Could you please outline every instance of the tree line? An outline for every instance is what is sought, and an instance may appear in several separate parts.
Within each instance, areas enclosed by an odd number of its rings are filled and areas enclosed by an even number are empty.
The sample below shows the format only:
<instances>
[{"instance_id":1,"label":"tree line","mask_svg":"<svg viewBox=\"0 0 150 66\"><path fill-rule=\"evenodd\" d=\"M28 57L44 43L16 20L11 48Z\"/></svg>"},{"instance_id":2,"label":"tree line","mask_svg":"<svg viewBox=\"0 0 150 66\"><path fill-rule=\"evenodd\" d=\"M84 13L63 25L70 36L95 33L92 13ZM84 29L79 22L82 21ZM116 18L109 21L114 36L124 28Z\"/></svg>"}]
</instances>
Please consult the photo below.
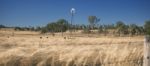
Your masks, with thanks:
<instances>
[{"instance_id":1,"label":"tree line","mask_svg":"<svg viewBox=\"0 0 150 66\"><path fill-rule=\"evenodd\" d=\"M61 32L63 35L63 32L70 31L76 31L80 30L83 32L81 33L93 34L97 33L98 34L103 34L105 35L110 34L119 35L117 36L126 35L132 35L130 36L137 35L146 35L144 34L148 35L149 34L150 36L150 19L149 21L145 21L145 24L142 26L141 26L134 24L126 24L122 21L119 21L114 24L106 24L104 25L100 24L100 18L99 18L96 16L89 16L88 18L88 22L89 24L88 25L82 24L71 25L68 21L64 19L60 19L55 22L51 22L46 25L42 27L38 26L39 27L30 27L32 26L26 27L11 27L15 29L15 30L24 31L39 31L43 34L44 33L52 33ZM2 25L0 25L0 28L9 28L9 27Z\"/></svg>"}]
</instances>

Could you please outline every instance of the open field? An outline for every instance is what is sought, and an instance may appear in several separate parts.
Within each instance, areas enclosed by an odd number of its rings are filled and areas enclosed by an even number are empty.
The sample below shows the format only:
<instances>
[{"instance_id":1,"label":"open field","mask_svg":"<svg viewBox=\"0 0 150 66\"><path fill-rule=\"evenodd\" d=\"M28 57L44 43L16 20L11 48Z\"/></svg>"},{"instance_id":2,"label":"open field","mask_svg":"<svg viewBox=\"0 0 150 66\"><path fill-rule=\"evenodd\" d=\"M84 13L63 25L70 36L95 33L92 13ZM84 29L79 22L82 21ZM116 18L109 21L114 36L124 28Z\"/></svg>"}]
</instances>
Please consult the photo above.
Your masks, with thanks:
<instances>
[{"instance_id":1,"label":"open field","mask_svg":"<svg viewBox=\"0 0 150 66\"><path fill-rule=\"evenodd\" d=\"M42 35L37 32L18 31L0 31L0 66L142 66L143 62L143 36L131 37L103 37L105 36L99 37L74 37L70 39L66 38L65 40L63 36L54 36L54 37L48 34L46 35Z\"/></svg>"}]
</instances>

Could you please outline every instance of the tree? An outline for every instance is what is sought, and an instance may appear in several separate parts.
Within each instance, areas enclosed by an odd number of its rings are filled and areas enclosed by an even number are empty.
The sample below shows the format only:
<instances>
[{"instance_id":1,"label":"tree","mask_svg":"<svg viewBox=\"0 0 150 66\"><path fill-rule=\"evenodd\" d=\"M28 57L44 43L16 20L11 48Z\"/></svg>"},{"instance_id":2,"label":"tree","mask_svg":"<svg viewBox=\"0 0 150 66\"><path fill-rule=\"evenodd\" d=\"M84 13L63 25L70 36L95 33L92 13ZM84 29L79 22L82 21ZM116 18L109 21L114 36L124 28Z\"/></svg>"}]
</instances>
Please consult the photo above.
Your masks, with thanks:
<instances>
[{"instance_id":1,"label":"tree","mask_svg":"<svg viewBox=\"0 0 150 66\"><path fill-rule=\"evenodd\" d=\"M13 29L18 30L24 30L20 27L16 27Z\"/></svg>"},{"instance_id":2,"label":"tree","mask_svg":"<svg viewBox=\"0 0 150 66\"><path fill-rule=\"evenodd\" d=\"M58 21L49 23L44 27L47 29L47 32L52 32L50 33L58 32L62 32L62 36L64 31L65 32L68 28L68 21L64 19L59 19Z\"/></svg>"},{"instance_id":3,"label":"tree","mask_svg":"<svg viewBox=\"0 0 150 66\"><path fill-rule=\"evenodd\" d=\"M35 31L35 28L33 27L30 28L31 31Z\"/></svg>"},{"instance_id":4,"label":"tree","mask_svg":"<svg viewBox=\"0 0 150 66\"><path fill-rule=\"evenodd\" d=\"M118 21L116 24L117 34L118 32L120 37L120 34L127 34L127 27L122 21Z\"/></svg>"},{"instance_id":5,"label":"tree","mask_svg":"<svg viewBox=\"0 0 150 66\"><path fill-rule=\"evenodd\" d=\"M48 23L45 28L47 28L48 31L46 32L53 32L51 33L56 32L58 32L57 25L55 22L51 22L53 23Z\"/></svg>"},{"instance_id":6,"label":"tree","mask_svg":"<svg viewBox=\"0 0 150 66\"><path fill-rule=\"evenodd\" d=\"M46 27L42 27L44 28L41 28L41 32L42 34L48 32L47 28Z\"/></svg>"},{"instance_id":7,"label":"tree","mask_svg":"<svg viewBox=\"0 0 150 66\"><path fill-rule=\"evenodd\" d=\"M35 29L35 31L41 31L42 28L39 26L38 25Z\"/></svg>"},{"instance_id":8,"label":"tree","mask_svg":"<svg viewBox=\"0 0 150 66\"><path fill-rule=\"evenodd\" d=\"M60 25L60 29L63 37L63 31L64 33L67 29L68 27L68 21L64 19L59 19L57 22L59 28Z\"/></svg>"},{"instance_id":9,"label":"tree","mask_svg":"<svg viewBox=\"0 0 150 66\"><path fill-rule=\"evenodd\" d=\"M144 25L144 27L146 35L150 35L150 20L148 21L146 21Z\"/></svg>"},{"instance_id":10,"label":"tree","mask_svg":"<svg viewBox=\"0 0 150 66\"><path fill-rule=\"evenodd\" d=\"M90 24L91 29L93 29L95 24L101 20L99 19L95 16L90 16L89 15L88 20Z\"/></svg>"},{"instance_id":11,"label":"tree","mask_svg":"<svg viewBox=\"0 0 150 66\"><path fill-rule=\"evenodd\" d=\"M86 26L84 26L83 31L83 33L86 33L89 37L89 33L91 33L90 28L90 26L88 25Z\"/></svg>"},{"instance_id":12,"label":"tree","mask_svg":"<svg viewBox=\"0 0 150 66\"><path fill-rule=\"evenodd\" d=\"M103 25L103 30L105 37L108 33L108 25Z\"/></svg>"},{"instance_id":13,"label":"tree","mask_svg":"<svg viewBox=\"0 0 150 66\"><path fill-rule=\"evenodd\" d=\"M131 24L129 27L129 31L131 35L132 36L136 34L137 32L137 25L135 24Z\"/></svg>"},{"instance_id":14,"label":"tree","mask_svg":"<svg viewBox=\"0 0 150 66\"><path fill-rule=\"evenodd\" d=\"M98 28L98 33L103 33L103 26L101 24Z\"/></svg>"},{"instance_id":15,"label":"tree","mask_svg":"<svg viewBox=\"0 0 150 66\"><path fill-rule=\"evenodd\" d=\"M139 26L135 24L131 24L129 27L129 31L131 35L141 35L144 31L143 27Z\"/></svg>"},{"instance_id":16,"label":"tree","mask_svg":"<svg viewBox=\"0 0 150 66\"><path fill-rule=\"evenodd\" d=\"M6 28L6 26L2 25L0 25L0 28Z\"/></svg>"},{"instance_id":17,"label":"tree","mask_svg":"<svg viewBox=\"0 0 150 66\"><path fill-rule=\"evenodd\" d=\"M142 35L143 35L145 31L143 26L139 26L138 29L139 27L139 34Z\"/></svg>"}]
</instances>

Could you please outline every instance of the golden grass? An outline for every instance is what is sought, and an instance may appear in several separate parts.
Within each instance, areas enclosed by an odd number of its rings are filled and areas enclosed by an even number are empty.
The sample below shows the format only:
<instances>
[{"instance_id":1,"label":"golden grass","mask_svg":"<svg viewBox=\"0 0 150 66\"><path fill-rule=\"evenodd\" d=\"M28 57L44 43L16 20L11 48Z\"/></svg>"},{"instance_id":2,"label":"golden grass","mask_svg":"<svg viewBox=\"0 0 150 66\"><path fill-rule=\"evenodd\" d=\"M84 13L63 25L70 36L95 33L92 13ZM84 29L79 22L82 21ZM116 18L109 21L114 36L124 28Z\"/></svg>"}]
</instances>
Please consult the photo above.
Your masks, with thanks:
<instances>
[{"instance_id":1,"label":"golden grass","mask_svg":"<svg viewBox=\"0 0 150 66\"><path fill-rule=\"evenodd\" d=\"M31 36L29 31L26 35L24 32L16 32L16 36L12 36L7 33L1 32L2 35L0 37L0 66L140 66L142 65L143 53L143 37L102 37L98 38L90 37L92 38L84 37L76 37L72 39L63 39L65 38L59 36L53 37L49 35L42 35L38 35L38 33L31 32L32 35ZM42 39L39 38L42 36Z\"/></svg>"}]
</instances>

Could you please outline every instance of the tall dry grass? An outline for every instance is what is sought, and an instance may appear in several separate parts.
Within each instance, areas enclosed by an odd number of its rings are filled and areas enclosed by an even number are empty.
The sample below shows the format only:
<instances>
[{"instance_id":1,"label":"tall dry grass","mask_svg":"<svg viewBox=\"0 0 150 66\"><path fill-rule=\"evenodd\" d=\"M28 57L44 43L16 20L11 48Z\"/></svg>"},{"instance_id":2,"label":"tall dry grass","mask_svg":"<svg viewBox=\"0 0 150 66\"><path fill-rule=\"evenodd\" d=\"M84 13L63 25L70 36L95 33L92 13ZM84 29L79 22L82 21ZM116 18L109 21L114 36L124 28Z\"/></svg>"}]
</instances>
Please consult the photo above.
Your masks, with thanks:
<instances>
[{"instance_id":1,"label":"tall dry grass","mask_svg":"<svg viewBox=\"0 0 150 66\"><path fill-rule=\"evenodd\" d=\"M0 66L142 66L143 56L143 38L141 37L112 37L114 38L107 37L95 38L79 37L72 39L65 39L61 37L48 37L47 39L47 36L39 35L16 35L8 38L5 34L5 36L0 36ZM42 40L40 37L42 36Z\"/></svg>"}]
</instances>

